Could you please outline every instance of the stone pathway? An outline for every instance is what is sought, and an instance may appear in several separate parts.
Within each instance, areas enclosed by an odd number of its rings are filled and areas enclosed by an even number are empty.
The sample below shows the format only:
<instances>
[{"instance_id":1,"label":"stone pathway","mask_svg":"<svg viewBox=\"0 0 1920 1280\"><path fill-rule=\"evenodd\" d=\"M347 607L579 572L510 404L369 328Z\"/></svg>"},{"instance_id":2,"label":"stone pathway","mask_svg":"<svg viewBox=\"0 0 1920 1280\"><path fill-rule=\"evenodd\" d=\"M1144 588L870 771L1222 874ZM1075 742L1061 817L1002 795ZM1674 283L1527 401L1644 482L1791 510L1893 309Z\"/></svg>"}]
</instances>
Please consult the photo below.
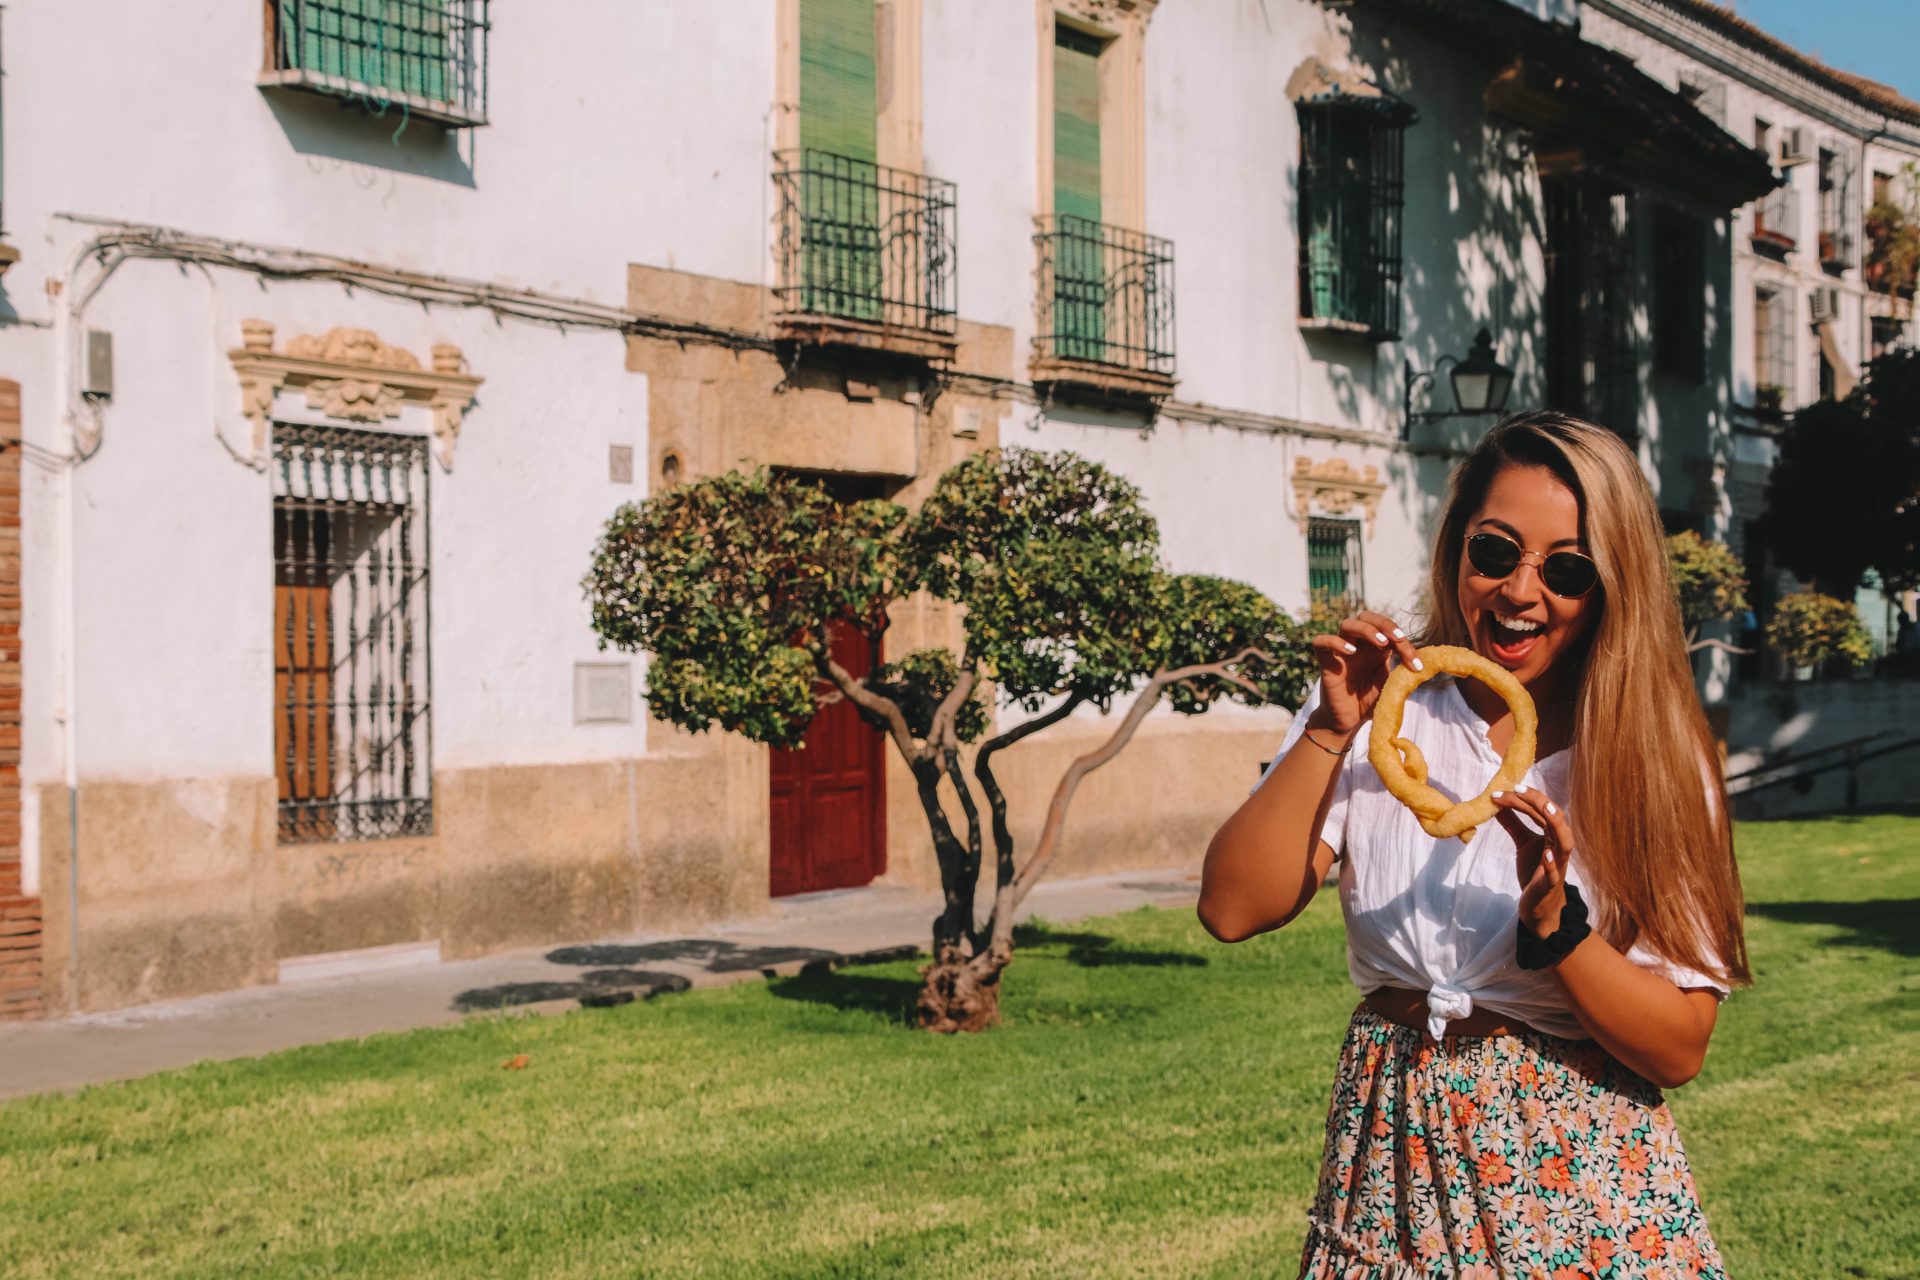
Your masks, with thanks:
<instances>
[{"instance_id":1,"label":"stone pathway","mask_svg":"<svg viewBox=\"0 0 1920 1280\"><path fill-rule=\"evenodd\" d=\"M0 1099L129 1078L203 1061L250 1057L296 1046L458 1022L470 1015L509 1009L546 1012L650 998L660 993L917 954L924 949L938 896L904 888L880 886L778 899L773 915L714 925L695 935L607 940L509 953L483 958L267 986L43 1022L0 1024ZM1197 867L1041 882L1029 896L1019 916L1066 922L1147 905L1191 908L1199 895Z\"/></svg>"}]
</instances>

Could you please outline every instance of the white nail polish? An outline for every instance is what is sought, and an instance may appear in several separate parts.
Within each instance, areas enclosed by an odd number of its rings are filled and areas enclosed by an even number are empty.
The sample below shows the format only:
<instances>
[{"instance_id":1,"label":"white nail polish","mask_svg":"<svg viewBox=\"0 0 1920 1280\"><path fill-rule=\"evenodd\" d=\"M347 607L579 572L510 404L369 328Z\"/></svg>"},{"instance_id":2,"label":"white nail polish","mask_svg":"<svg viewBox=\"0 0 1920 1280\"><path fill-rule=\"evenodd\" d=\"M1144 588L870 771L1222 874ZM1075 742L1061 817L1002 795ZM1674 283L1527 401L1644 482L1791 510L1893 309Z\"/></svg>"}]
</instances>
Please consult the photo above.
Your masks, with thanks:
<instances>
[{"instance_id":1,"label":"white nail polish","mask_svg":"<svg viewBox=\"0 0 1920 1280\"><path fill-rule=\"evenodd\" d=\"M1545 811L1550 814L1557 812L1556 808L1553 802L1549 800L1545 805Z\"/></svg>"},{"instance_id":2,"label":"white nail polish","mask_svg":"<svg viewBox=\"0 0 1920 1280\"><path fill-rule=\"evenodd\" d=\"M1400 628L1397 627L1392 630L1392 634L1395 639L1405 639L1405 632Z\"/></svg>"},{"instance_id":3,"label":"white nail polish","mask_svg":"<svg viewBox=\"0 0 1920 1280\"><path fill-rule=\"evenodd\" d=\"M1544 861L1549 865L1553 865L1555 861L1554 855L1551 850L1547 850L1544 854Z\"/></svg>"},{"instance_id":4,"label":"white nail polish","mask_svg":"<svg viewBox=\"0 0 1920 1280\"><path fill-rule=\"evenodd\" d=\"M1492 791L1490 794L1490 798L1497 799L1502 797L1505 793L1501 791Z\"/></svg>"},{"instance_id":5,"label":"white nail polish","mask_svg":"<svg viewBox=\"0 0 1920 1280\"><path fill-rule=\"evenodd\" d=\"M1414 670L1419 671L1423 670L1423 663L1420 658L1416 657L1411 660L1411 665Z\"/></svg>"},{"instance_id":6,"label":"white nail polish","mask_svg":"<svg viewBox=\"0 0 1920 1280\"><path fill-rule=\"evenodd\" d=\"M1346 652L1350 654L1357 653L1357 649L1356 646L1348 642L1343 642L1343 647Z\"/></svg>"},{"instance_id":7,"label":"white nail polish","mask_svg":"<svg viewBox=\"0 0 1920 1280\"><path fill-rule=\"evenodd\" d=\"M1376 632L1376 640L1383 645L1388 643L1388 638L1385 634Z\"/></svg>"}]
</instances>

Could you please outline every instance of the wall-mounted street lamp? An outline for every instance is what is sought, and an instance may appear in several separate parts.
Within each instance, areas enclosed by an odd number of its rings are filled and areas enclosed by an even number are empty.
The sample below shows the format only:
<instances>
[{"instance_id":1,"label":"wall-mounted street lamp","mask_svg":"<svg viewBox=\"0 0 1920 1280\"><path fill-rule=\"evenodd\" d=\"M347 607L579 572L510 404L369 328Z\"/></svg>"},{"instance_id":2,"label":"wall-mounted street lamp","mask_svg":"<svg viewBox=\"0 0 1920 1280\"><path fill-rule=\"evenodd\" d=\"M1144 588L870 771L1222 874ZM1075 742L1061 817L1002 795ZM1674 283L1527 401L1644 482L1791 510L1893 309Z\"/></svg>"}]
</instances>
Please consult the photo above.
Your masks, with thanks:
<instances>
[{"instance_id":1,"label":"wall-mounted street lamp","mask_svg":"<svg viewBox=\"0 0 1920 1280\"><path fill-rule=\"evenodd\" d=\"M1506 405L1514 377L1513 370L1498 362L1489 328L1482 327L1477 334L1468 355L1463 359L1448 355L1440 357L1432 370L1416 373L1410 361L1406 363L1403 405L1403 440L1410 439L1413 422L1502 412ZM1454 410L1413 412L1414 393L1424 382L1430 389L1442 367L1452 366L1450 376L1456 406Z\"/></svg>"}]
</instances>

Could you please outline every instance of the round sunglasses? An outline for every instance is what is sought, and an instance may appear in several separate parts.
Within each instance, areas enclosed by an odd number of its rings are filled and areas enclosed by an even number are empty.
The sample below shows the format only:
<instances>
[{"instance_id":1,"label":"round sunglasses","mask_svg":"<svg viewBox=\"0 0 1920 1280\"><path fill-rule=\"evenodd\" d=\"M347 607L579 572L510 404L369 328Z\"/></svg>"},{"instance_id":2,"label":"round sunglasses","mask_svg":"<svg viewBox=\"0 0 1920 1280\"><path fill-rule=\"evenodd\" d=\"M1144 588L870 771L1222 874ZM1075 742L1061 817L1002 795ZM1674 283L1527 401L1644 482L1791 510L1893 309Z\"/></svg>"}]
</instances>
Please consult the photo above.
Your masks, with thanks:
<instances>
[{"instance_id":1,"label":"round sunglasses","mask_svg":"<svg viewBox=\"0 0 1920 1280\"><path fill-rule=\"evenodd\" d=\"M1545 555L1525 551L1512 539L1497 533L1481 532L1469 536L1466 541L1466 557L1476 573L1492 579L1505 578L1515 571L1523 560L1533 560L1547 590L1562 598L1577 598L1586 594L1599 583L1598 565L1588 556L1576 552L1560 551Z\"/></svg>"}]
</instances>

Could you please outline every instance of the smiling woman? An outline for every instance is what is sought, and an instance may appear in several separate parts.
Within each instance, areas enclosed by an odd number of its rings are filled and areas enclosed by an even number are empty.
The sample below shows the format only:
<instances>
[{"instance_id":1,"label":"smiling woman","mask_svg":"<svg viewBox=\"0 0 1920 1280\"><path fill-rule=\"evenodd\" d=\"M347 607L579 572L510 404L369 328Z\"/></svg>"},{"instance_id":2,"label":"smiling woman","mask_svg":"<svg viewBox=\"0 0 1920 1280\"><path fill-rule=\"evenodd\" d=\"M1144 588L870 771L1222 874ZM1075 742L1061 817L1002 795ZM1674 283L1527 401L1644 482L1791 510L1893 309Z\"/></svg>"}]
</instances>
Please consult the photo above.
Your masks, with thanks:
<instances>
[{"instance_id":1,"label":"smiling woman","mask_svg":"<svg viewBox=\"0 0 1920 1280\"><path fill-rule=\"evenodd\" d=\"M1427 628L1416 638L1384 616L1364 611L1314 642L1322 677L1260 785L1211 842L1198 913L1214 936L1230 942L1285 925L1305 907L1337 857L1351 977L1367 996L1353 1017L1339 1065L1302 1276L1637 1274L1650 1265L1687 1264L1675 1274L1725 1276L1662 1093L1697 1074L1724 994L1749 980L1724 796L1666 571L1657 508L1633 453L1610 431L1551 412L1511 417L1489 434L1454 473L1431 560ZM1538 754L1516 788L1501 757L1524 742L1506 696L1478 680L1426 675L1405 699L1396 733L1423 753L1429 784L1450 800L1477 794L1496 769L1494 816L1465 843L1431 831L1384 783L1371 723L1395 662L1416 672L1448 650L1470 650L1451 665L1524 687L1538 713Z\"/></svg>"}]
</instances>

